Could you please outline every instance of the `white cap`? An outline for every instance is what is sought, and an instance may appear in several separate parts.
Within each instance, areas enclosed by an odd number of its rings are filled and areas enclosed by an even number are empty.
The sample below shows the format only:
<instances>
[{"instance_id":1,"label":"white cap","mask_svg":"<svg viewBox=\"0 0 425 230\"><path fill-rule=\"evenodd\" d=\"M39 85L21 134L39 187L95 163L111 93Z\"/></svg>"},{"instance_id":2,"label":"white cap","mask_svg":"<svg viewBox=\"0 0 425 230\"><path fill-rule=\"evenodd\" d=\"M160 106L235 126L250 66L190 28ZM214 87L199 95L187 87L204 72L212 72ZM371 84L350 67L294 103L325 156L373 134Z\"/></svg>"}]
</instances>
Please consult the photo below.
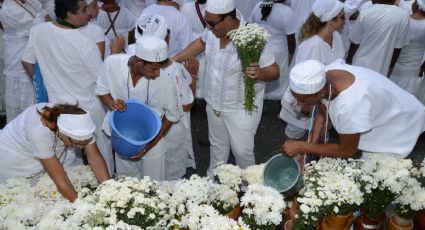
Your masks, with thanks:
<instances>
[{"instance_id":1,"label":"white cap","mask_svg":"<svg viewBox=\"0 0 425 230\"><path fill-rule=\"evenodd\" d=\"M230 12L234 10L235 9L235 5L234 0L208 0L206 4L206 6L205 10L213 14L225 14Z\"/></svg>"},{"instance_id":2,"label":"white cap","mask_svg":"<svg viewBox=\"0 0 425 230\"><path fill-rule=\"evenodd\" d=\"M73 139L81 141L87 140L93 137L93 134L96 128L96 127L88 111L86 114L62 114L58 117L57 121L57 125L60 132Z\"/></svg>"},{"instance_id":3,"label":"white cap","mask_svg":"<svg viewBox=\"0 0 425 230\"><path fill-rule=\"evenodd\" d=\"M163 16L154 14L156 15L143 15L138 18L136 22L135 36L136 40L141 38L141 36L147 35L160 37L160 38L164 39L167 35L168 24Z\"/></svg>"},{"instance_id":4,"label":"white cap","mask_svg":"<svg viewBox=\"0 0 425 230\"><path fill-rule=\"evenodd\" d=\"M292 91L298 94L314 94L318 92L325 86L326 82L325 66L321 63L315 60L308 60L295 65L291 70L289 76L290 79L289 86Z\"/></svg>"},{"instance_id":5,"label":"white cap","mask_svg":"<svg viewBox=\"0 0 425 230\"><path fill-rule=\"evenodd\" d=\"M337 0L317 0L313 3L312 8L312 10L313 14L319 18L321 22L325 22L329 21L338 15L343 9L344 8L343 3Z\"/></svg>"},{"instance_id":6,"label":"white cap","mask_svg":"<svg viewBox=\"0 0 425 230\"><path fill-rule=\"evenodd\" d=\"M417 4L418 4L419 8L421 11L425 11L425 0L416 0Z\"/></svg>"},{"instance_id":7,"label":"white cap","mask_svg":"<svg viewBox=\"0 0 425 230\"><path fill-rule=\"evenodd\" d=\"M140 58L146 61L153 62L161 62L167 59L168 57L168 48L166 43L163 39L156 37L152 36L148 36L146 35L137 40L136 45L136 51L135 55Z\"/></svg>"}]
</instances>

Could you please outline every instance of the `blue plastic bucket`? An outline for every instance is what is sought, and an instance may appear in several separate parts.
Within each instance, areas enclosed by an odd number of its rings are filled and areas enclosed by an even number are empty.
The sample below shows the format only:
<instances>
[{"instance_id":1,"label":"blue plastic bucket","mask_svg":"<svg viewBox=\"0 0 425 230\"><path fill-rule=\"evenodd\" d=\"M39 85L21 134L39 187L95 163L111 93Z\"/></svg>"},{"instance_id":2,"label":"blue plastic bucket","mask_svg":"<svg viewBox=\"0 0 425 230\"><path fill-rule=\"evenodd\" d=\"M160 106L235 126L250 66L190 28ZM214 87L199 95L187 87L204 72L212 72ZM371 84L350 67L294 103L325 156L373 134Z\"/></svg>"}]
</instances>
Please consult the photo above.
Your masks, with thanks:
<instances>
[{"instance_id":1,"label":"blue plastic bucket","mask_svg":"<svg viewBox=\"0 0 425 230\"><path fill-rule=\"evenodd\" d=\"M263 181L264 185L274 188L280 192L287 192L292 189L297 187L301 181L300 171L300 167L298 161L290 157L282 155L283 154L278 154L273 157L266 162L263 173Z\"/></svg>"},{"instance_id":2,"label":"blue plastic bucket","mask_svg":"<svg viewBox=\"0 0 425 230\"><path fill-rule=\"evenodd\" d=\"M111 140L113 149L120 155L126 157L132 157L136 155L145 148L145 147L150 141L154 139L159 132L162 124L157 114L150 108L142 102L131 99L126 102L127 109L123 112L117 111L112 112L109 118L109 122L111 129Z\"/></svg>"}]
</instances>

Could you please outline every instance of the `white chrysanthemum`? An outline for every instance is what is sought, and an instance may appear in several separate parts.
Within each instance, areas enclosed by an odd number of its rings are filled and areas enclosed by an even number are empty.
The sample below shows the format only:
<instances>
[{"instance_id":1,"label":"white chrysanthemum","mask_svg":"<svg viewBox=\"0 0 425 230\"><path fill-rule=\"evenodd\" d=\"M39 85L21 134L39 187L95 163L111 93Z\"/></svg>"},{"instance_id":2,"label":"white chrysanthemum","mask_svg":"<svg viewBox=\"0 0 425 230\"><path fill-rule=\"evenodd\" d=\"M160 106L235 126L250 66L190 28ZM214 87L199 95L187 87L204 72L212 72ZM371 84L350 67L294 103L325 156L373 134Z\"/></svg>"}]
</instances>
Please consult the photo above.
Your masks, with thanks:
<instances>
[{"instance_id":1,"label":"white chrysanthemum","mask_svg":"<svg viewBox=\"0 0 425 230\"><path fill-rule=\"evenodd\" d=\"M243 175L243 179L247 181L250 184L263 184L263 172L265 164L260 164L258 165L254 165L247 167L244 171Z\"/></svg>"},{"instance_id":2,"label":"white chrysanthemum","mask_svg":"<svg viewBox=\"0 0 425 230\"><path fill-rule=\"evenodd\" d=\"M220 164L215 170L215 174L218 178L221 184L227 185L228 186L236 191L240 191L240 187L239 187L242 181L242 175L244 171L240 168L237 166L229 164Z\"/></svg>"}]
</instances>

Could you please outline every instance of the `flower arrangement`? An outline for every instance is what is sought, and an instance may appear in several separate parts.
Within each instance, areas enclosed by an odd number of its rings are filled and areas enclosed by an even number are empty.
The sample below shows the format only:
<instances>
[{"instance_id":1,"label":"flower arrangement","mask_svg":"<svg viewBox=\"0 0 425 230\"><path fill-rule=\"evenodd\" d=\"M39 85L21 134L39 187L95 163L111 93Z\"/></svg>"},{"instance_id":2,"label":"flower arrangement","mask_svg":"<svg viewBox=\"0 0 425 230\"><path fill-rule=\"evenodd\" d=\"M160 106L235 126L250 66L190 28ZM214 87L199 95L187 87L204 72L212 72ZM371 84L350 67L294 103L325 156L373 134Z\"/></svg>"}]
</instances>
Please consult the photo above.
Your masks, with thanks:
<instances>
[{"instance_id":1,"label":"flower arrangement","mask_svg":"<svg viewBox=\"0 0 425 230\"><path fill-rule=\"evenodd\" d=\"M238 52L239 57L241 61L242 66L242 70L244 73L244 89L245 101L244 106L246 111L251 112L255 109L254 101L255 95L255 81L245 74L245 70L250 64L258 61L264 48L266 43L270 36L268 32L262 27L257 24L249 24L239 27L238 29L230 31L227 35L228 35L236 47Z\"/></svg>"},{"instance_id":2,"label":"flower arrangement","mask_svg":"<svg viewBox=\"0 0 425 230\"><path fill-rule=\"evenodd\" d=\"M317 162L313 161L305 166L304 185L300 192L300 196L296 199L300 205L293 229L312 229L316 228L317 224L321 221L328 215L332 213L339 215L346 215L353 212L356 208L362 204L363 200L363 195L359 181L362 174L360 167L362 161L327 158L322 158Z\"/></svg>"},{"instance_id":3,"label":"flower arrangement","mask_svg":"<svg viewBox=\"0 0 425 230\"><path fill-rule=\"evenodd\" d=\"M247 224L253 229L275 229L277 224L278 226L282 220L282 211L286 208L286 204L284 201L284 197L277 191L273 188L257 184L251 184L244 195L241 199L241 207L243 207L242 213L242 217L243 221Z\"/></svg>"},{"instance_id":4,"label":"flower arrangement","mask_svg":"<svg viewBox=\"0 0 425 230\"><path fill-rule=\"evenodd\" d=\"M242 176L244 172L242 169L237 166L230 164L222 164L216 167L215 174L217 176L220 183L228 186L232 189L239 193L240 189L240 185L242 182Z\"/></svg>"},{"instance_id":5,"label":"flower arrangement","mask_svg":"<svg viewBox=\"0 0 425 230\"><path fill-rule=\"evenodd\" d=\"M408 159L404 159L382 154L373 154L365 157L365 161L362 167L364 173L361 179L362 180L365 203L363 206L365 213L368 217L376 220L380 219L386 208L393 200L397 195L401 193L406 186L406 181L410 180L413 167L412 161Z\"/></svg>"},{"instance_id":6,"label":"flower arrangement","mask_svg":"<svg viewBox=\"0 0 425 230\"><path fill-rule=\"evenodd\" d=\"M250 184L263 184L263 173L265 165L264 163L262 164L249 166L244 170L242 178Z\"/></svg>"},{"instance_id":7,"label":"flower arrangement","mask_svg":"<svg viewBox=\"0 0 425 230\"><path fill-rule=\"evenodd\" d=\"M231 212L233 209L239 202L237 193L226 185L218 184L213 184L209 193L210 204L222 215L225 215Z\"/></svg>"}]
</instances>

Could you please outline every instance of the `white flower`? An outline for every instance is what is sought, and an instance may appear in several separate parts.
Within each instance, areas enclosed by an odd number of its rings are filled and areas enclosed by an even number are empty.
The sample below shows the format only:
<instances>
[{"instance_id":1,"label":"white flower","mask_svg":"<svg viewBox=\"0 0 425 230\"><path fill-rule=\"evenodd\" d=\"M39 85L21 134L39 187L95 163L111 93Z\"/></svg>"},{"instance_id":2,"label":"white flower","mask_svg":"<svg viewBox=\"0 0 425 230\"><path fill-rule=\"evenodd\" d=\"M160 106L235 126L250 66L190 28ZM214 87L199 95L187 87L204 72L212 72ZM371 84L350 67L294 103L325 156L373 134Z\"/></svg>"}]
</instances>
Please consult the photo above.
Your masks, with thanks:
<instances>
[{"instance_id":1,"label":"white flower","mask_svg":"<svg viewBox=\"0 0 425 230\"><path fill-rule=\"evenodd\" d=\"M243 179L247 181L249 184L253 184L255 183L259 184L263 184L263 172L265 164L261 164L257 165L253 165L248 167L244 170L243 176Z\"/></svg>"},{"instance_id":2,"label":"white flower","mask_svg":"<svg viewBox=\"0 0 425 230\"><path fill-rule=\"evenodd\" d=\"M221 184L227 185L228 186L238 192L240 189L239 187L242 181L242 175L244 171L237 166L229 164L220 164L215 170L215 174L218 178Z\"/></svg>"}]
</instances>

